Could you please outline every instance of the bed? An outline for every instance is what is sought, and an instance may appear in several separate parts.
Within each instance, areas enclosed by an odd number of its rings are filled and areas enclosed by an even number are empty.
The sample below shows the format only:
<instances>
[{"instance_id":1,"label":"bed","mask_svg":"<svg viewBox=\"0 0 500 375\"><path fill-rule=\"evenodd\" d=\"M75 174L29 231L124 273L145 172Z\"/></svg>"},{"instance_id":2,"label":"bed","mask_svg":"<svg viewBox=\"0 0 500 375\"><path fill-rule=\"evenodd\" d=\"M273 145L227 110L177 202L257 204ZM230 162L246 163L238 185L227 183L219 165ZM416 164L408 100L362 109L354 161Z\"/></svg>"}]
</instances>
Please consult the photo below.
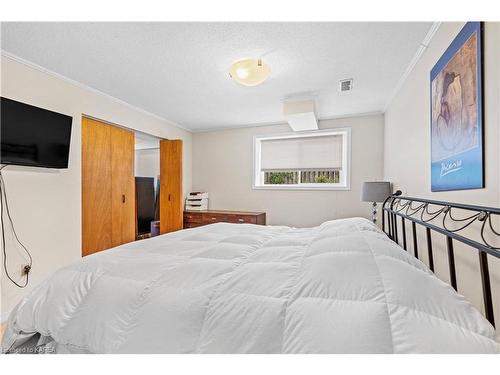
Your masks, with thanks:
<instances>
[{"instance_id":1,"label":"bed","mask_svg":"<svg viewBox=\"0 0 500 375\"><path fill-rule=\"evenodd\" d=\"M2 345L4 352L76 353L500 353L493 326L468 302L451 287L437 278L426 265L404 250L370 221L359 217L325 222L318 227L302 229L280 226L219 223L172 233L128 244L86 257L74 264L59 270L22 300L11 314Z\"/></svg>"}]
</instances>

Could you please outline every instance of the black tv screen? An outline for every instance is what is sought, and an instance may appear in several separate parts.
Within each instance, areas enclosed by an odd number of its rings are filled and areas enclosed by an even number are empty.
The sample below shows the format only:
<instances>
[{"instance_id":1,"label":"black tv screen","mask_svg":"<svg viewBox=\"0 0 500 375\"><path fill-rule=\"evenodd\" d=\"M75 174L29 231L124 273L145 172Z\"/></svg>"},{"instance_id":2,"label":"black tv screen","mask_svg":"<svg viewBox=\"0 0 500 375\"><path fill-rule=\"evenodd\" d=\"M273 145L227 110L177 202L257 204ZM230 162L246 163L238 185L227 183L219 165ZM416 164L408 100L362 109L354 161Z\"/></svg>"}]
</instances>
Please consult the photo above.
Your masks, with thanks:
<instances>
[{"instance_id":1,"label":"black tv screen","mask_svg":"<svg viewBox=\"0 0 500 375\"><path fill-rule=\"evenodd\" d=\"M1 117L0 137L1 141L1 164L9 164L53 168L68 168L68 163L71 133L72 117L19 102L7 98L1 97L0 107Z\"/></svg>"}]
</instances>

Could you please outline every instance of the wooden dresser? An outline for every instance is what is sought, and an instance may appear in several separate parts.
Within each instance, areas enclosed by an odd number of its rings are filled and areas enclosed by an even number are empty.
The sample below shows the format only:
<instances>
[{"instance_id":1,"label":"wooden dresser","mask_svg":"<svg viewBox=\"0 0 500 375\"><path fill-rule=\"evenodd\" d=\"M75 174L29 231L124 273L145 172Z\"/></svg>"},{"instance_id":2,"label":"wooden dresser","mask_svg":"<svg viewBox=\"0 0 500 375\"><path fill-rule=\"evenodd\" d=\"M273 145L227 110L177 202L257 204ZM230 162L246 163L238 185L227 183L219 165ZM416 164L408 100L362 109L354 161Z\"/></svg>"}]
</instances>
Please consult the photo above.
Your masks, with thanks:
<instances>
[{"instance_id":1,"label":"wooden dresser","mask_svg":"<svg viewBox=\"0 0 500 375\"><path fill-rule=\"evenodd\" d=\"M192 228L218 222L239 223L246 223L264 225L266 224L266 212L255 212L233 211L211 210L206 211L184 211L184 228Z\"/></svg>"}]
</instances>

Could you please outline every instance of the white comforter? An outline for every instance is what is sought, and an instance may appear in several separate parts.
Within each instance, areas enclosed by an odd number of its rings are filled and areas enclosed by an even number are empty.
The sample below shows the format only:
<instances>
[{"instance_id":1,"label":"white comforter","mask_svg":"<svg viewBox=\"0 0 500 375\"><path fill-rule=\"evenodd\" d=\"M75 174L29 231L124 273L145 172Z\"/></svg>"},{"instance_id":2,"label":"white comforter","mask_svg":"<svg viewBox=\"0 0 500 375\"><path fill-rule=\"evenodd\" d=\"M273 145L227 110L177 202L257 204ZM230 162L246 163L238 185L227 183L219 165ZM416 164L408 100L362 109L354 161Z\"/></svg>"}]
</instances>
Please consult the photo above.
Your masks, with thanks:
<instances>
[{"instance_id":1,"label":"white comforter","mask_svg":"<svg viewBox=\"0 0 500 375\"><path fill-rule=\"evenodd\" d=\"M178 232L129 244L90 256L57 272L22 301L12 313L2 346L4 350L30 351L35 346L46 352L135 353L385 353L448 352L485 353L500 352L493 327L461 296L431 273L426 266L393 243L368 220L356 218L326 222L318 227L307 229L222 223Z\"/></svg>"}]
</instances>

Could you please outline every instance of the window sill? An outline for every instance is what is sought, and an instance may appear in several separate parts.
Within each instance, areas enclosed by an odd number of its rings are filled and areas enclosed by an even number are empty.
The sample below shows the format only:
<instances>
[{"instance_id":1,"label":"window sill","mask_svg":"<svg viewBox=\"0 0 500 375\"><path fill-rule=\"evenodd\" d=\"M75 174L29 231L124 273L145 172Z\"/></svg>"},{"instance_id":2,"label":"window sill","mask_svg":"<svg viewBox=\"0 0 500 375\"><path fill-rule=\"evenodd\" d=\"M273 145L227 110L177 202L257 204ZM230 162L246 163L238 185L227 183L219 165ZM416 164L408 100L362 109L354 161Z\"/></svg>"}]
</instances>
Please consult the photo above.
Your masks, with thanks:
<instances>
[{"instance_id":1,"label":"window sill","mask_svg":"<svg viewBox=\"0 0 500 375\"><path fill-rule=\"evenodd\" d=\"M276 185L272 186L270 185L262 186L264 185L255 186L251 186L253 190L297 190L308 191L306 190L313 191L350 191L350 186L303 186L281 185Z\"/></svg>"}]
</instances>

